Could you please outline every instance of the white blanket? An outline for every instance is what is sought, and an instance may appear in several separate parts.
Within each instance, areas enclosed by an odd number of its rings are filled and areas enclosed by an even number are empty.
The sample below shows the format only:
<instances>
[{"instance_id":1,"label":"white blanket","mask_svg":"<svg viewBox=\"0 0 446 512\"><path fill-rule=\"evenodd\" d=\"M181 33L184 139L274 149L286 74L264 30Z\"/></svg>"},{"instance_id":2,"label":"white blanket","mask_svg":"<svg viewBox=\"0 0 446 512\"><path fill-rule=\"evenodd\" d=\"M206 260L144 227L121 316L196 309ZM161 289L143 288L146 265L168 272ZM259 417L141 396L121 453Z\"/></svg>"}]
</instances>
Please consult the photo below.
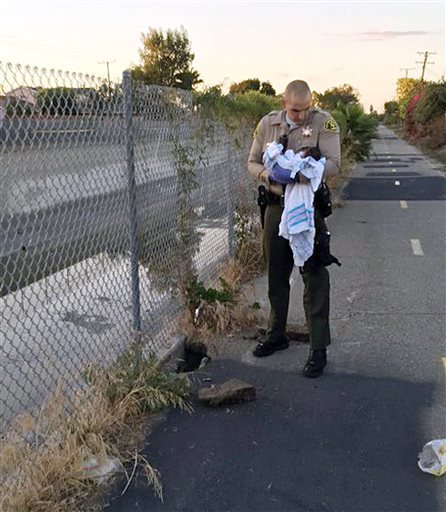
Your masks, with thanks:
<instances>
[{"instance_id":1,"label":"white blanket","mask_svg":"<svg viewBox=\"0 0 446 512\"><path fill-rule=\"evenodd\" d=\"M293 252L294 264L297 266L303 266L305 261L312 255L314 247L315 228L314 221L314 210L313 206L314 194L322 181L325 159L318 160L316 166L308 167L303 168L300 172L310 180L310 184L301 184L297 183L287 185L285 193L285 204L279 227L279 235L289 240L290 246Z\"/></svg>"}]
</instances>

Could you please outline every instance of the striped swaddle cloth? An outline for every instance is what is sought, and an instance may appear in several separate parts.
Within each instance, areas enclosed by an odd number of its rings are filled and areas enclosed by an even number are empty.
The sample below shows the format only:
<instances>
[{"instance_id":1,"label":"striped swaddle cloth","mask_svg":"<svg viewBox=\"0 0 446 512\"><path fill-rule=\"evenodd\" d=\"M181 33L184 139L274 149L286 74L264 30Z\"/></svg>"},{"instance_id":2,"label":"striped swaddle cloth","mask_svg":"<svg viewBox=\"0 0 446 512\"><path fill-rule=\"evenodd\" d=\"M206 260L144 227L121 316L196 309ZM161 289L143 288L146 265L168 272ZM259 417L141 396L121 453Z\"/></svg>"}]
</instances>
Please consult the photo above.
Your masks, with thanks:
<instances>
[{"instance_id":1,"label":"striped swaddle cloth","mask_svg":"<svg viewBox=\"0 0 446 512\"><path fill-rule=\"evenodd\" d=\"M297 266L303 266L305 261L312 255L314 246L314 239L315 233L313 200L314 194L311 189L310 185L293 184L287 186L285 194L285 205L284 209L279 227L279 235L289 240L290 246L293 252L294 264Z\"/></svg>"}]
</instances>

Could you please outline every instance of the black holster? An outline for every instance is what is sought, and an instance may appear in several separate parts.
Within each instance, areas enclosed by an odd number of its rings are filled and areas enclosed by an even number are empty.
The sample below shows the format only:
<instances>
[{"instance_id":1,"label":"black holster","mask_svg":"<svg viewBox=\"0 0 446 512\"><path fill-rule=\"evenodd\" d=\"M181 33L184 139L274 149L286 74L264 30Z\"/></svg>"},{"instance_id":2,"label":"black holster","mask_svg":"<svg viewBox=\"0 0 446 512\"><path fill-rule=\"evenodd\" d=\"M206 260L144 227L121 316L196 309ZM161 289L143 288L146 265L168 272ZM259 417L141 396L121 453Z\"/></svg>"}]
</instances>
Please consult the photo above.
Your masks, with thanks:
<instances>
[{"instance_id":1,"label":"black holster","mask_svg":"<svg viewBox=\"0 0 446 512\"><path fill-rule=\"evenodd\" d=\"M341 266L341 264L337 258L330 253L330 232L326 230L315 234L313 255L307 260L305 262L300 273L309 272L313 272L322 266L326 267L334 263L339 266Z\"/></svg>"},{"instance_id":2,"label":"black holster","mask_svg":"<svg viewBox=\"0 0 446 512\"><path fill-rule=\"evenodd\" d=\"M321 182L321 183L318 189L315 193L313 203L314 208L318 210L320 214L323 218L326 218L332 214L331 192L330 192L329 188L325 182Z\"/></svg>"}]
</instances>

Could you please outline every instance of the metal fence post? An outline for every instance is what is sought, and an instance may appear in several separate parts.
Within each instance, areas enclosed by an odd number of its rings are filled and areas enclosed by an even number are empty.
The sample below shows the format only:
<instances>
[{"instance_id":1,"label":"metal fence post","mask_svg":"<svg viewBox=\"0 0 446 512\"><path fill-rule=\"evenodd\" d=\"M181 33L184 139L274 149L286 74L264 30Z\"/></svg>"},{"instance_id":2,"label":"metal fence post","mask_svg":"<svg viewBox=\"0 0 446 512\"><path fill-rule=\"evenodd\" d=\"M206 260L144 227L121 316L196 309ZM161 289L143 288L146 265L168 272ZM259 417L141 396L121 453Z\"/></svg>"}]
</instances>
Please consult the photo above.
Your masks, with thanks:
<instances>
[{"instance_id":1,"label":"metal fence post","mask_svg":"<svg viewBox=\"0 0 446 512\"><path fill-rule=\"evenodd\" d=\"M227 173L228 185L228 191L227 189L228 197L227 205L228 227L228 243L229 253L232 257L235 252L235 232L234 228L235 214L236 201L235 199L236 189L234 181L234 171L233 167L234 161L232 153L232 147L228 140L227 145L228 149L227 153L228 161L228 166L229 172Z\"/></svg>"},{"instance_id":2,"label":"metal fence post","mask_svg":"<svg viewBox=\"0 0 446 512\"><path fill-rule=\"evenodd\" d=\"M134 149L133 110L132 81L130 71L127 70L123 72L123 88L124 112L127 162L129 214L129 228L131 263L132 312L132 324L134 339L136 343L135 362L137 367L141 359L141 327L140 304L139 272L138 263L137 219L136 191L135 172Z\"/></svg>"}]
</instances>

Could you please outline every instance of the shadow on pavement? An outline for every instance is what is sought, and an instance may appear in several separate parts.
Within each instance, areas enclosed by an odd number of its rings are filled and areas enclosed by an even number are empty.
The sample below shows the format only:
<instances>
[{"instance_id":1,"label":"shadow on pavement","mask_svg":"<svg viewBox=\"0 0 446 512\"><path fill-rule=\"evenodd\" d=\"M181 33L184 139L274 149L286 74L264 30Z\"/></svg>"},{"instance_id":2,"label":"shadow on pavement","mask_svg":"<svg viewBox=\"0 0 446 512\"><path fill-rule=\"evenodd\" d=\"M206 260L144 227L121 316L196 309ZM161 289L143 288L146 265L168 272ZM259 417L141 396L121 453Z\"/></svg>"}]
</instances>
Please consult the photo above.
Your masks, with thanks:
<instances>
[{"instance_id":1,"label":"shadow on pavement","mask_svg":"<svg viewBox=\"0 0 446 512\"><path fill-rule=\"evenodd\" d=\"M441 176L423 176L410 178L406 177L400 178L397 174L394 178L382 178L375 177L373 180L369 178L352 178L344 190L343 194L345 199L351 200L395 201L394 200L446 200L446 180ZM395 179L400 182L400 186L395 186Z\"/></svg>"},{"instance_id":2,"label":"shadow on pavement","mask_svg":"<svg viewBox=\"0 0 446 512\"><path fill-rule=\"evenodd\" d=\"M160 471L164 492L164 503L158 500L142 478L134 480L124 496L119 495L125 484L120 482L104 510L111 512L155 511L226 512L266 511L295 512L362 512L436 512L440 510L436 495L438 480L421 472L417 465L417 454L428 439L421 438L420 420L432 399L434 384L415 384L399 380L370 378L358 375L329 373L317 380L308 380L297 374L245 365L234 361L218 360L206 367L206 373L197 373L197 380L210 376L215 384L237 376L257 386L257 401L224 409L208 409L194 402L195 413L191 415L171 410L165 422L159 425L150 437L144 452L151 464Z\"/></svg>"}]
</instances>

